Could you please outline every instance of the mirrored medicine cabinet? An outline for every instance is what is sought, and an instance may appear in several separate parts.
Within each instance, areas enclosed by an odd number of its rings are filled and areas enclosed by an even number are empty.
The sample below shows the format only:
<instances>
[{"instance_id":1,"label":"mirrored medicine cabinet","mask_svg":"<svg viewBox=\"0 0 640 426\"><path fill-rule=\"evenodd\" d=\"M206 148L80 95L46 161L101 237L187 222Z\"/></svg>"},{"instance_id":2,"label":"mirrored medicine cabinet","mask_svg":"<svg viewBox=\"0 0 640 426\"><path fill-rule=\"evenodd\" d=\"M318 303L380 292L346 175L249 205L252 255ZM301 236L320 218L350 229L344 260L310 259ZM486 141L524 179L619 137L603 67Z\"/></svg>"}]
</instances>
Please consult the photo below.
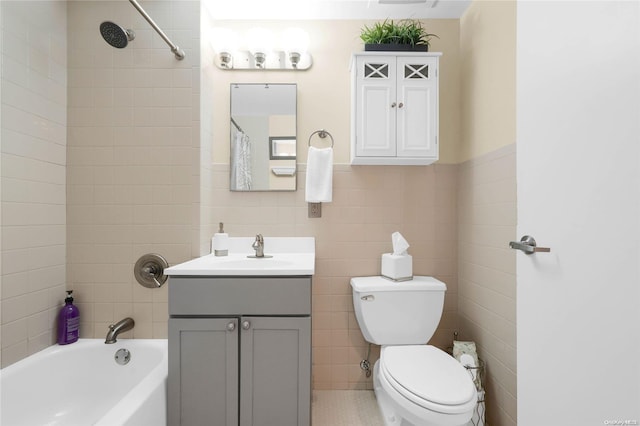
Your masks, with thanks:
<instances>
[{"instance_id":1,"label":"mirrored medicine cabinet","mask_svg":"<svg viewBox=\"0 0 640 426\"><path fill-rule=\"evenodd\" d=\"M230 117L230 191L296 191L297 134L296 132L297 88L296 84L233 84L230 87L231 112Z\"/></svg>"}]
</instances>

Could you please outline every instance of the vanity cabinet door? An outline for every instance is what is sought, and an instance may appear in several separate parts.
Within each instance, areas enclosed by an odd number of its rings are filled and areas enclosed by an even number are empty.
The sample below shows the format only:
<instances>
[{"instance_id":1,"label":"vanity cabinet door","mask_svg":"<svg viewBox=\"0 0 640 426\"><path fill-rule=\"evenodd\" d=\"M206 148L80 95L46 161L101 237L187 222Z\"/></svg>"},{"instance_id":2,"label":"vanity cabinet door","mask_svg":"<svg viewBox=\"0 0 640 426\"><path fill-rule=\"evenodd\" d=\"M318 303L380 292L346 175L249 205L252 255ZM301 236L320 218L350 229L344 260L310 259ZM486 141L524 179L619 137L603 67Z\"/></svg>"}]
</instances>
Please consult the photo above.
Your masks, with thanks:
<instances>
[{"instance_id":1,"label":"vanity cabinet door","mask_svg":"<svg viewBox=\"0 0 640 426\"><path fill-rule=\"evenodd\" d=\"M311 340L310 317L241 317L240 322L241 332L240 419L240 426L310 426L311 378Z\"/></svg>"},{"instance_id":2,"label":"vanity cabinet door","mask_svg":"<svg viewBox=\"0 0 640 426\"><path fill-rule=\"evenodd\" d=\"M239 349L238 318L169 318L169 328L168 425L173 426L238 426L238 399Z\"/></svg>"}]
</instances>

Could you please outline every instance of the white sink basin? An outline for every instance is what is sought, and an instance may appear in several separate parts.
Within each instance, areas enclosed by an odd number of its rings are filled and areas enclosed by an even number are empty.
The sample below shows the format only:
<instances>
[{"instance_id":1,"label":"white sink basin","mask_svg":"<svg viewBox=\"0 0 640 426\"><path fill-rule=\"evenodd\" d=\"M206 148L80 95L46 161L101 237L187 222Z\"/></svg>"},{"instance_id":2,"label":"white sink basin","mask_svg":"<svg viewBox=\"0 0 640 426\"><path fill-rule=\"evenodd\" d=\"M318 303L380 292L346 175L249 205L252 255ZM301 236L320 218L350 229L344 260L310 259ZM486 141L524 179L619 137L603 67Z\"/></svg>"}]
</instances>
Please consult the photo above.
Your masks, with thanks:
<instances>
[{"instance_id":1,"label":"white sink basin","mask_svg":"<svg viewBox=\"0 0 640 426\"><path fill-rule=\"evenodd\" d=\"M275 259L277 258L265 258L261 259L257 258L252 258L254 259L244 257L246 258L231 260L227 262L224 262L224 267L227 268L252 269L257 268L266 268L270 269L277 268L285 268L294 266L294 261Z\"/></svg>"},{"instance_id":2,"label":"white sink basin","mask_svg":"<svg viewBox=\"0 0 640 426\"><path fill-rule=\"evenodd\" d=\"M229 256L215 256L211 254L165 269L164 273L169 276L306 276L313 275L315 270L315 239L311 237L264 237L264 250L265 256L273 256L263 258L247 257L256 255L251 246L255 239L247 237L230 238Z\"/></svg>"}]
</instances>

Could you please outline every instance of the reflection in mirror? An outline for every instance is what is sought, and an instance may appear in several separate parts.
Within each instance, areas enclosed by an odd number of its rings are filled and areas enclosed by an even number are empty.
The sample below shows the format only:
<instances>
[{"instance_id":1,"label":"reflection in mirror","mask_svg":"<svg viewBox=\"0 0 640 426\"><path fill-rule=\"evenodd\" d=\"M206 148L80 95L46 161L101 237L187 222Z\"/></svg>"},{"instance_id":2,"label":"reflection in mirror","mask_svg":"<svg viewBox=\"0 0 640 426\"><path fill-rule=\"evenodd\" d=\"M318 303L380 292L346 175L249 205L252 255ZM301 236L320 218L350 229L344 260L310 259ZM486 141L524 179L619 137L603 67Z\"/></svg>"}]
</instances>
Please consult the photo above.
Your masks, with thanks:
<instances>
[{"instance_id":1,"label":"reflection in mirror","mask_svg":"<svg viewBox=\"0 0 640 426\"><path fill-rule=\"evenodd\" d=\"M296 190L296 84L231 84L231 148L230 171L230 190L235 191L292 191Z\"/></svg>"},{"instance_id":2,"label":"reflection in mirror","mask_svg":"<svg viewBox=\"0 0 640 426\"><path fill-rule=\"evenodd\" d=\"M270 147L270 159L275 160L296 159L296 137L270 137L269 139Z\"/></svg>"}]
</instances>

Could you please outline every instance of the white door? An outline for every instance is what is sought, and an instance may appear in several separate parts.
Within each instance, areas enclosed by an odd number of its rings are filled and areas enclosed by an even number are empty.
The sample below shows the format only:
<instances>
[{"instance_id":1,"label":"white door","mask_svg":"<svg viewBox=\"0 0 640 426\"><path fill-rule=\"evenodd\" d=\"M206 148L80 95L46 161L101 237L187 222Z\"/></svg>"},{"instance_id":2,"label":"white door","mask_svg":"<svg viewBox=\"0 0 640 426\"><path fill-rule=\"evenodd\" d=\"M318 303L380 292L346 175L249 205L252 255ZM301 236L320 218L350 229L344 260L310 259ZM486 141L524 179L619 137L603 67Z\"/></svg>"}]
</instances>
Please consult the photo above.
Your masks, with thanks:
<instances>
[{"instance_id":1,"label":"white door","mask_svg":"<svg viewBox=\"0 0 640 426\"><path fill-rule=\"evenodd\" d=\"M640 199L640 14L638 1L566 2L519 1L517 8L517 159L518 234L534 236L540 246L550 246L551 253L517 254L517 358L518 426L640 424L640 281L639 277Z\"/></svg>"}]
</instances>

